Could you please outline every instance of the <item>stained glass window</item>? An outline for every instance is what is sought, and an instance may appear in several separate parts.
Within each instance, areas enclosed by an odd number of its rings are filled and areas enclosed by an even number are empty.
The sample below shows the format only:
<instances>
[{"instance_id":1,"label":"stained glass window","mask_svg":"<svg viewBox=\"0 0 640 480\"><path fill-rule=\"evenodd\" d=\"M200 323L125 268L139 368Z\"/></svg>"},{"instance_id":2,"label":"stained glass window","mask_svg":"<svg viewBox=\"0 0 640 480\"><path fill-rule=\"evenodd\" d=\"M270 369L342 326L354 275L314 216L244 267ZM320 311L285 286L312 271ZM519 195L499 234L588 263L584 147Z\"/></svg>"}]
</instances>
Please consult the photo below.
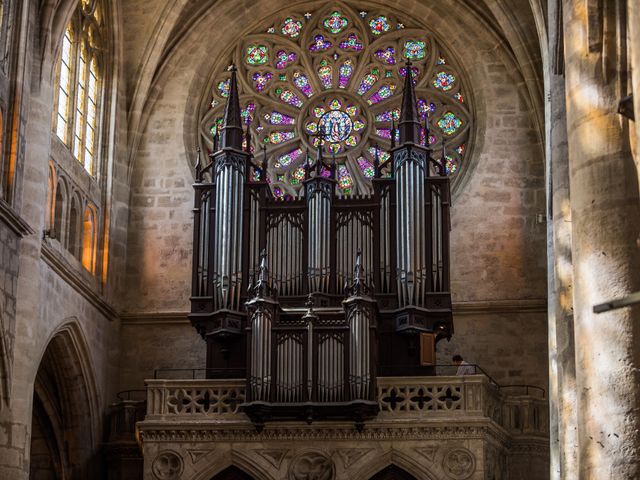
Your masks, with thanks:
<instances>
[{"instance_id":1,"label":"stained glass window","mask_svg":"<svg viewBox=\"0 0 640 480\"><path fill-rule=\"evenodd\" d=\"M252 33L243 34L241 43L216 67L204 105L212 105L203 115L202 141L205 148L212 149L211 129L222 116L228 91L228 65L233 62L237 67L245 123L249 123L256 152L266 146L269 170L253 175L269 182L273 195L281 199L294 198L300 195L308 155L314 159L318 148L323 148L325 160L336 163L335 174L341 196L369 192L376 160L382 165L390 159L391 137L399 138L400 105L407 60L411 60L421 126L422 143L431 145L433 158L440 160L443 138L446 145L446 173L457 175L464 166L468 151L471 114L458 64L455 59L424 26L414 19L379 9L369 12L363 8L321 6L307 13L289 12L268 19ZM387 163L382 172L383 176L391 174ZM324 168L321 175L330 176L330 170Z\"/></svg>"},{"instance_id":2,"label":"stained glass window","mask_svg":"<svg viewBox=\"0 0 640 480\"><path fill-rule=\"evenodd\" d=\"M58 63L58 78L56 90L56 103L53 129L59 139L69 147L73 155L91 175L96 173L95 162L96 145L98 140L97 130L100 113L101 75L100 65L103 47L99 42L102 26L99 11L99 2L86 0L79 5L65 31L62 41Z\"/></svg>"}]
</instances>

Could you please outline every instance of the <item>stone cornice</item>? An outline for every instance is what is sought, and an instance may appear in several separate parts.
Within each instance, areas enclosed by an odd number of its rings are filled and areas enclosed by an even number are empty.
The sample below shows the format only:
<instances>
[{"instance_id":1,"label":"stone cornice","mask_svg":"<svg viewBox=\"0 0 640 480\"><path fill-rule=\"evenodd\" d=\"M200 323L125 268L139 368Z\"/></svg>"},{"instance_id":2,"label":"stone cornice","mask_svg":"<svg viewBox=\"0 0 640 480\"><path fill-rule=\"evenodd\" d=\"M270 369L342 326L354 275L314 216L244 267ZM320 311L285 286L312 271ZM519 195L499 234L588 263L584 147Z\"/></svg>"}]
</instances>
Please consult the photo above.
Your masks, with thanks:
<instances>
[{"instance_id":1,"label":"stone cornice","mask_svg":"<svg viewBox=\"0 0 640 480\"><path fill-rule=\"evenodd\" d=\"M104 299L97 291L95 287L84 278L53 248L44 241L41 246L41 256L44 262L65 281L69 285L88 301L102 314L110 320L114 320L118 318L118 314Z\"/></svg>"},{"instance_id":2,"label":"stone cornice","mask_svg":"<svg viewBox=\"0 0 640 480\"><path fill-rule=\"evenodd\" d=\"M9 228L18 235L22 237L35 233L35 230L21 217L15 211L5 200L0 199L0 220Z\"/></svg>"},{"instance_id":3,"label":"stone cornice","mask_svg":"<svg viewBox=\"0 0 640 480\"><path fill-rule=\"evenodd\" d=\"M459 316L489 314L509 314L532 313L547 313L547 299L522 299L520 300L495 300L471 302L461 302L453 304L453 314ZM186 310L182 312L178 311L168 312L128 312L121 315L122 323L126 325L179 324L189 324Z\"/></svg>"},{"instance_id":4,"label":"stone cornice","mask_svg":"<svg viewBox=\"0 0 640 480\"><path fill-rule=\"evenodd\" d=\"M510 436L503 428L486 418L456 418L450 417L446 419L433 419L429 422L413 420L409 423L396 421L385 423L374 421L365 425L364 432L358 432L352 424L341 424L322 422L316 422L310 425L300 422L282 422L275 424L268 424L261 433L257 433L254 427L247 421L225 423L201 421L161 421L145 420L137 424L143 442L236 442L301 441L373 441L412 440L422 441L430 439L482 439L493 438L502 443L510 442Z\"/></svg>"}]
</instances>

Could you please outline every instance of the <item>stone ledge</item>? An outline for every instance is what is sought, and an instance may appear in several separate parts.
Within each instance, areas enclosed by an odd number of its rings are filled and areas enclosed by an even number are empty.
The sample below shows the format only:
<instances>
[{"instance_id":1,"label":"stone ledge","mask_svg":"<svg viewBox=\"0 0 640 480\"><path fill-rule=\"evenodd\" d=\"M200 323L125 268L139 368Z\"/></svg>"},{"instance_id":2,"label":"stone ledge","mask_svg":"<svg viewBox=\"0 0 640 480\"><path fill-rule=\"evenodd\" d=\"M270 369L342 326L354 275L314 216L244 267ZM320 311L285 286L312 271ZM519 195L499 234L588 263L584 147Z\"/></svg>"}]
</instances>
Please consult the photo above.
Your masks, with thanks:
<instances>
[{"instance_id":1,"label":"stone ledge","mask_svg":"<svg viewBox=\"0 0 640 480\"><path fill-rule=\"evenodd\" d=\"M46 242L42 242L41 253L41 257L46 264L66 282L70 286L93 305L97 310L111 321L118 319L118 314L86 280L69 265L62 255L49 246Z\"/></svg>"},{"instance_id":2,"label":"stone ledge","mask_svg":"<svg viewBox=\"0 0 640 480\"><path fill-rule=\"evenodd\" d=\"M22 237L35 233L35 231L4 199L0 199L0 219L4 224L18 235Z\"/></svg>"},{"instance_id":3,"label":"stone ledge","mask_svg":"<svg viewBox=\"0 0 640 480\"><path fill-rule=\"evenodd\" d=\"M503 314L534 313L547 313L547 299L521 299L519 300L494 300L471 302L465 302L453 303L453 315ZM120 317L124 325L147 325L190 324L187 316L189 312L176 311L170 312L129 312L123 313Z\"/></svg>"}]
</instances>

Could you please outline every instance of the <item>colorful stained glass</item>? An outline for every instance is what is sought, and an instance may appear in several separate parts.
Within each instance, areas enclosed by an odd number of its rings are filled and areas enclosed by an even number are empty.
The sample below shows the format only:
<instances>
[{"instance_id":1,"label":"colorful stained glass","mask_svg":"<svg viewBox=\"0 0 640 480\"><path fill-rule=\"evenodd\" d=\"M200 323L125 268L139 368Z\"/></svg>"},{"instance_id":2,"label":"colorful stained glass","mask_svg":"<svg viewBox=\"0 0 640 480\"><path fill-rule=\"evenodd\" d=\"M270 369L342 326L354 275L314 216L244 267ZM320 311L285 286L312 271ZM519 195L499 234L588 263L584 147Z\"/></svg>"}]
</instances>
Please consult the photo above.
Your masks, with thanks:
<instances>
[{"instance_id":1,"label":"colorful stained glass","mask_svg":"<svg viewBox=\"0 0 640 480\"><path fill-rule=\"evenodd\" d=\"M393 95L396 88L395 85L383 85L378 91L367 100L368 105L373 105L378 103L388 98L389 98Z\"/></svg>"},{"instance_id":2,"label":"colorful stained glass","mask_svg":"<svg viewBox=\"0 0 640 480\"><path fill-rule=\"evenodd\" d=\"M358 132L362 131L365 127L365 123L360 120L356 120L353 125L353 129L357 132Z\"/></svg>"},{"instance_id":3,"label":"colorful stained glass","mask_svg":"<svg viewBox=\"0 0 640 480\"><path fill-rule=\"evenodd\" d=\"M266 32L270 34L276 33L275 32L275 27L269 27Z\"/></svg>"},{"instance_id":4,"label":"colorful stained glass","mask_svg":"<svg viewBox=\"0 0 640 480\"><path fill-rule=\"evenodd\" d=\"M327 30L333 34L337 34L341 32L348 24L347 18L343 16L340 12L334 10L328 17L323 20L323 25Z\"/></svg>"},{"instance_id":5,"label":"colorful stained glass","mask_svg":"<svg viewBox=\"0 0 640 480\"><path fill-rule=\"evenodd\" d=\"M329 152L336 154L340 153L342 150L342 146L338 143L330 143L327 148L328 148Z\"/></svg>"},{"instance_id":6,"label":"colorful stained glass","mask_svg":"<svg viewBox=\"0 0 640 480\"><path fill-rule=\"evenodd\" d=\"M280 70L285 69L289 65L296 61L297 55L293 52L288 52L284 50L279 50L276 54L276 68Z\"/></svg>"},{"instance_id":7,"label":"colorful stained glass","mask_svg":"<svg viewBox=\"0 0 640 480\"><path fill-rule=\"evenodd\" d=\"M339 73L339 88L343 89L347 87L349 83L351 77L353 73L353 64L351 60L347 60L340 66Z\"/></svg>"},{"instance_id":8,"label":"colorful stained glass","mask_svg":"<svg viewBox=\"0 0 640 480\"><path fill-rule=\"evenodd\" d=\"M423 99L418 99L417 109L420 116L423 121L427 114L431 114L435 112L436 106L433 102L430 103Z\"/></svg>"},{"instance_id":9,"label":"colorful stained glass","mask_svg":"<svg viewBox=\"0 0 640 480\"><path fill-rule=\"evenodd\" d=\"M448 155L446 156L445 157L445 171L447 175L449 175L455 173L458 169L458 163L456 159Z\"/></svg>"},{"instance_id":10,"label":"colorful stained glass","mask_svg":"<svg viewBox=\"0 0 640 480\"><path fill-rule=\"evenodd\" d=\"M287 75L285 74L280 74L279 76L279 80L283 82L287 81Z\"/></svg>"},{"instance_id":11,"label":"colorful stained glass","mask_svg":"<svg viewBox=\"0 0 640 480\"><path fill-rule=\"evenodd\" d=\"M265 120L272 125L292 125L296 122L294 118L276 111L273 111L264 115Z\"/></svg>"},{"instance_id":12,"label":"colorful stained glass","mask_svg":"<svg viewBox=\"0 0 640 480\"><path fill-rule=\"evenodd\" d=\"M268 50L267 46L263 45L250 45L246 50L246 54L245 59L246 63L253 66L262 65L268 62Z\"/></svg>"},{"instance_id":13,"label":"colorful stained glass","mask_svg":"<svg viewBox=\"0 0 640 480\"><path fill-rule=\"evenodd\" d=\"M390 155L388 152L384 151L377 147L370 147L369 146L368 151L372 158L376 158L376 154L378 158L381 165L390 159Z\"/></svg>"},{"instance_id":14,"label":"colorful stained glass","mask_svg":"<svg viewBox=\"0 0 640 480\"><path fill-rule=\"evenodd\" d=\"M331 48L333 44L329 40L325 39L324 35L320 34L314 36L313 43L309 47L309 51L316 53L325 51Z\"/></svg>"},{"instance_id":15,"label":"colorful stained glass","mask_svg":"<svg viewBox=\"0 0 640 480\"><path fill-rule=\"evenodd\" d=\"M339 45L340 49L344 50L361 51L363 47L362 43L358 39L356 33L350 33L347 37L342 40Z\"/></svg>"},{"instance_id":16,"label":"colorful stained glass","mask_svg":"<svg viewBox=\"0 0 640 480\"><path fill-rule=\"evenodd\" d=\"M245 124L249 124L253 122L255 110L256 107L254 102L249 102L241 112L241 115Z\"/></svg>"},{"instance_id":17,"label":"colorful stained glass","mask_svg":"<svg viewBox=\"0 0 640 480\"><path fill-rule=\"evenodd\" d=\"M327 136L327 140L331 142L340 142L345 140L350 134L353 128L353 124L351 118L344 112L337 110L331 110L323 115L319 122L319 126L324 127L324 131Z\"/></svg>"},{"instance_id":18,"label":"colorful stained glass","mask_svg":"<svg viewBox=\"0 0 640 480\"><path fill-rule=\"evenodd\" d=\"M301 108L304 102L294 93L288 89L283 90L279 88L275 90L281 100L288 104L296 107Z\"/></svg>"},{"instance_id":19,"label":"colorful stained glass","mask_svg":"<svg viewBox=\"0 0 640 480\"><path fill-rule=\"evenodd\" d=\"M345 141L345 143L347 146L354 147L357 145L357 139L355 136L351 135Z\"/></svg>"},{"instance_id":20,"label":"colorful stained glass","mask_svg":"<svg viewBox=\"0 0 640 480\"><path fill-rule=\"evenodd\" d=\"M388 110L376 115L375 120L378 122L392 122L392 120L398 120L400 116L400 110L401 109L397 108L392 110Z\"/></svg>"},{"instance_id":21,"label":"colorful stained glass","mask_svg":"<svg viewBox=\"0 0 640 480\"><path fill-rule=\"evenodd\" d=\"M389 31L390 27L389 21L386 17L381 15L370 20L369 25L371 32L375 35L380 35Z\"/></svg>"},{"instance_id":22,"label":"colorful stained glass","mask_svg":"<svg viewBox=\"0 0 640 480\"><path fill-rule=\"evenodd\" d=\"M463 155L465 151L466 147L466 145L464 144L462 144L456 148L456 152L460 155Z\"/></svg>"},{"instance_id":23,"label":"colorful stained glass","mask_svg":"<svg viewBox=\"0 0 640 480\"><path fill-rule=\"evenodd\" d=\"M461 103L465 102L464 101L464 98L462 94L463 93L458 92L454 94L454 98L455 98Z\"/></svg>"},{"instance_id":24,"label":"colorful stained glass","mask_svg":"<svg viewBox=\"0 0 640 480\"><path fill-rule=\"evenodd\" d=\"M300 72L295 72L293 76L294 80L293 79L294 83L299 90L307 97L311 97L314 93L312 88L306 75Z\"/></svg>"},{"instance_id":25,"label":"colorful stained glass","mask_svg":"<svg viewBox=\"0 0 640 480\"><path fill-rule=\"evenodd\" d=\"M424 128L420 128L420 144L424 145L425 143L425 139L426 133ZM433 145L437 142L437 138L434 135L430 134L429 137L429 145Z\"/></svg>"},{"instance_id":26,"label":"colorful stained glass","mask_svg":"<svg viewBox=\"0 0 640 480\"><path fill-rule=\"evenodd\" d=\"M283 199L284 197L284 192L280 187L276 186L274 186L272 192L273 192L273 196L278 199Z\"/></svg>"},{"instance_id":27,"label":"colorful stained glass","mask_svg":"<svg viewBox=\"0 0 640 480\"><path fill-rule=\"evenodd\" d=\"M370 90L373 86L379 79L379 69L374 68L367 74L363 78L357 91L358 95L363 95Z\"/></svg>"},{"instance_id":28,"label":"colorful stained glass","mask_svg":"<svg viewBox=\"0 0 640 480\"><path fill-rule=\"evenodd\" d=\"M214 123L211 127L211 132L212 136L214 136L217 134L215 133L220 131L218 130L222 127L223 119L222 117L218 118L217 118Z\"/></svg>"},{"instance_id":29,"label":"colorful stained glass","mask_svg":"<svg viewBox=\"0 0 640 480\"><path fill-rule=\"evenodd\" d=\"M331 175L331 170L323 166L321 170L321 176L325 178L329 178L333 175Z\"/></svg>"},{"instance_id":30,"label":"colorful stained glass","mask_svg":"<svg viewBox=\"0 0 640 480\"><path fill-rule=\"evenodd\" d=\"M353 186L353 180L351 175L347 168L344 164L339 164L337 170L337 176L338 184L343 191L343 193L350 193L350 190Z\"/></svg>"},{"instance_id":31,"label":"colorful stained glass","mask_svg":"<svg viewBox=\"0 0 640 480\"><path fill-rule=\"evenodd\" d=\"M318 71L318 76L324 88L328 89L332 88L333 84L333 71L332 66L328 64L324 59L319 66Z\"/></svg>"},{"instance_id":32,"label":"colorful stained glass","mask_svg":"<svg viewBox=\"0 0 640 480\"><path fill-rule=\"evenodd\" d=\"M305 128L306 131L310 134L316 134L318 130L317 125L317 123L313 122L308 122Z\"/></svg>"},{"instance_id":33,"label":"colorful stained glass","mask_svg":"<svg viewBox=\"0 0 640 480\"><path fill-rule=\"evenodd\" d=\"M274 144L274 145L283 143L292 139L296 137L295 132L273 132L267 137L265 137L268 143Z\"/></svg>"},{"instance_id":34,"label":"colorful stained glass","mask_svg":"<svg viewBox=\"0 0 640 480\"><path fill-rule=\"evenodd\" d=\"M380 136L382 138L389 139L390 141L391 137L391 129L379 128L380 129L376 129L376 135ZM395 133L395 139L397 143L399 140L399 129L396 128Z\"/></svg>"},{"instance_id":35,"label":"colorful stained glass","mask_svg":"<svg viewBox=\"0 0 640 480\"><path fill-rule=\"evenodd\" d=\"M406 40L404 47L404 57L410 60L420 60L426 58L426 43L422 41L410 40Z\"/></svg>"},{"instance_id":36,"label":"colorful stained glass","mask_svg":"<svg viewBox=\"0 0 640 480\"><path fill-rule=\"evenodd\" d=\"M446 64L446 61L444 57L440 56L437 61L436 64L438 65L442 65Z\"/></svg>"},{"instance_id":37,"label":"colorful stained glass","mask_svg":"<svg viewBox=\"0 0 640 480\"><path fill-rule=\"evenodd\" d=\"M274 165L277 168L285 167L289 165L293 162L300 158L303 154L303 150L300 148L296 148L296 149L278 157Z\"/></svg>"},{"instance_id":38,"label":"colorful stained glass","mask_svg":"<svg viewBox=\"0 0 640 480\"><path fill-rule=\"evenodd\" d=\"M297 185L305 179L305 171L304 167L300 167L298 168L292 172L291 177L290 183L293 185Z\"/></svg>"},{"instance_id":39,"label":"colorful stained glass","mask_svg":"<svg viewBox=\"0 0 640 480\"><path fill-rule=\"evenodd\" d=\"M325 111L324 107L318 106L314 108L313 111L315 117L318 118L322 117L323 114L324 116Z\"/></svg>"},{"instance_id":40,"label":"colorful stained glass","mask_svg":"<svg viewBox=\"0 0 640 480\"><path fill-rule=\"evenodd\" d=\"M447 91L451 89L456 79L453 74L442 71L437 73L434 81L433 82L433 86L444 91Z\"/></svg>"},{"instance_id":41,"label":"colorful stained glass","mask_svg":"<svg viewBox=\"0 0 640 480\"><path fill-rule=\"evenodd\" d=\"M384 49L380 49L375 52L375 55L378 60L388 65L396 65L395 51L394 47L388 47Z\"/></svg>"},{"instance_id":42,"label":"colorful stained glass","mask_svg":"<svg viewBox=\"0 0 640 480\"><path fill-rule=\"evenodd\" d=\"M443 132L447 135L451 135L455 133L459 129L462 124L462 120L459 119L454 113L450 112L446 112L443 116L438 122L438 125Z\"/></svg>"},{"instance_id":43,"label":"colorful stained glass","mask_svg":"<svg viewBox=\"0 0 640 480\"><path fill-rule=\"evenodd\" d=\"M261 73L255 72L252 78L254 83L254 87L257 92L263 92L266 87L273 77L273 74L270 72Z\"/></svg>"},{"instance_id":44,"label":"colorful stained glass","mask_svg":"<svg viewBox=\"0 0 640 480\"><path fill-rule=\"evenodd\" d=\"M412 78L414 85L420 73L420 72L419 68L415 67L412 67ZM404 78L405 77L407 72L407 68L402 66L399 70L400 75Z\"/></svg>"},{"instance_id":45,"label":"colorful stained glass","mask_svg":"<svg viewBox=\"0 0 640 480\"><path fill-rule=\"evenodd\" d=\"M261 169L257 168L253 168L252 171L252 180L253 182L257 182L261 181L262 173Z\"/></svg>"},{"instance_id":46,"label":"colorful stained glass","mask_svg":"<svg viewBox=\"0 0 640 480\"><path fill-rule=\"evenodd\" d=\"M364 176L369 179L373 178L375 175L375 171L373 165L365 158L361 156L357 158L357 162Z\"/></svg>"},{"instance_id":47,"label":"colorful stained glass","mask_svg":"<svg viewBox=\"0 0 640 480\"><path fill-rule=\"evenodd\" d=\"M342 108L342 104L339 99L334 99L330 102L329 106L330 110L338 110Z\"/></svg>"},{"instance_id":48,"label":"colorful stained glass","mask_svg":"<svg viewBox=\"0 0 640 480\"><path fill-rule=\"evenodd\" d=\"M303 25L301 21L289 17L284 20L282 25L281 32L284 35L291 38L297 38L300 34Z\"/></svg>"},{"instance_id":49,"label":"colorful stained glass","mask_svg":"<svg viewBox=\"0 0 640 480\"><path fill-rule=\"evenodd\" d=\"M224 98L228 97L230 89L230 79L225 79L227 80L220 81L217 86L218 91L220 96L224 97Z\"/></svg>"}]
</instances>

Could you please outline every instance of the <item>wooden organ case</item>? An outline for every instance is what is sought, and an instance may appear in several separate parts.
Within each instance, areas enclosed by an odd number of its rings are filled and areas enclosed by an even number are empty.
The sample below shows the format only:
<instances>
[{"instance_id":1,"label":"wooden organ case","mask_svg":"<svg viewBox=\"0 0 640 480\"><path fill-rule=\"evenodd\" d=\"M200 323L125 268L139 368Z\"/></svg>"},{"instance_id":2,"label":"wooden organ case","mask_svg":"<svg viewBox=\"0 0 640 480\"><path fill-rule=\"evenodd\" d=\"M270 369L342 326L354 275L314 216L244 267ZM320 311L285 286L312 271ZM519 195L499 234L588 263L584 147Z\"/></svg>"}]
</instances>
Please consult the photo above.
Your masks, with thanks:
<instances>
[{"instance_id":1,"label":"wooden organ case","mask_svg":"<svg viewBox=\"0 0 640 480\"><path fill-rule=\"evenodd\" d=\"M335 162L325 160L319 147L314 163L307 158L301 197L285 201L274 198L266 179L267 158L256 164L252 155L242 149L243 136L236 76L233 70L221 134L206 166L196 165L193 250L193 283L190 320L207 344L207 376L211 378L247 378L247 397L243 409L259 429L270 419L353 419L358 427L377 414L376 377L434 374L433 367L424 365L421 334L431 334L436 342L453 334L449 273L450 187L443 165L431 158L429 149L419 144L419 124L412 80L406 75L399 126L400 141L385 164L376 161L371 195L336 196Z\"/></svg>"}]
</instances>

